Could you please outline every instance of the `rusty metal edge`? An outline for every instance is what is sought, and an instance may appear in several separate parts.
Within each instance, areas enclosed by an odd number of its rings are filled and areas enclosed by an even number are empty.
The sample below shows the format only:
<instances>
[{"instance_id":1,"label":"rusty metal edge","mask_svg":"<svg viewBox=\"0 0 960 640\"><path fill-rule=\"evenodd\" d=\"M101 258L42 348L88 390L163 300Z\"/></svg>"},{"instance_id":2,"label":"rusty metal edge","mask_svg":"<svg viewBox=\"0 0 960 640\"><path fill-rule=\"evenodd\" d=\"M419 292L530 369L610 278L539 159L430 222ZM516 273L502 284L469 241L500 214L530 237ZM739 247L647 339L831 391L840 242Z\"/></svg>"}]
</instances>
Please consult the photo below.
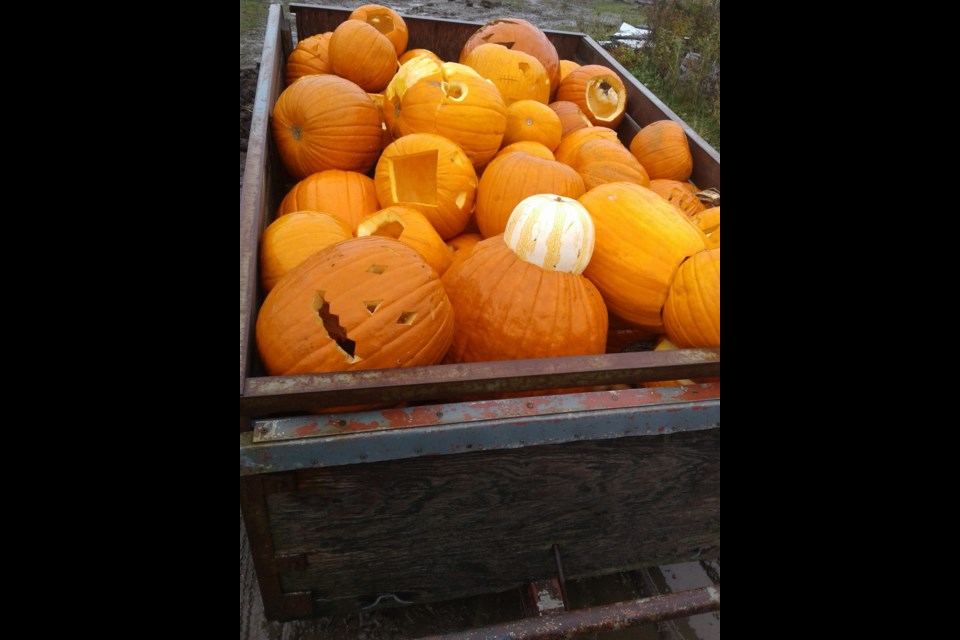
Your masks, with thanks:
<instances>
[{"instance_id":1,"label":"rusty metal edge","mask_svg":"<svg viewBox=\"0 0 960 640\"><path fill-rule=\"evenodd\" d=\"M636 625L688 616L720 609L720 585L715 585L666 595L553 614L536 618L531 618L469 630L422 637L417 640L564 640L604 631L617 630Z\"/></svg>"}]
</instances>

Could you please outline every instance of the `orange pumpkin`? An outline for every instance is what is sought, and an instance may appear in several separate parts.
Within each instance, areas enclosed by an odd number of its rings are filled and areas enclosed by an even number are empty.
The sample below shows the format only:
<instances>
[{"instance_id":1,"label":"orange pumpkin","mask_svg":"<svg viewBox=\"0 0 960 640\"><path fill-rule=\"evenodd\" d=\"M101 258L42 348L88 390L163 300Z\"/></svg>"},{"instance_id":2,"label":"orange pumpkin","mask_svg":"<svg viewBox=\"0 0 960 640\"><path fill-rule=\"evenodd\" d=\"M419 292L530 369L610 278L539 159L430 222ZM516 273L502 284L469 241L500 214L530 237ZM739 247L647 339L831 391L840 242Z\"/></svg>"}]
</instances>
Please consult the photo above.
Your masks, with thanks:
<instances>
[{"instance_id":1,"label":"orange pumpkin","mask_svg":"<svg viewBox=\"0 0 960 640\"><path fill-rule=\"evenodd\" d=\"M381 130L382 134L381 139L381 148L384 148L393 141L393 137L385 122L384 113L384 93L368 93L368 95L377 108L379 114L381 118Z\"/></svg>"},{"instance_id":2,"label":"orange pumpkin","mask_svg":"<svg viewBox=\"0 0 960 640\"><path fill-rule=\"evenodd\" d=\"M336 74L352 81L368 92L380 92L384 90L396 72L399 65L396 50L393 43L374 26L362 20L348 19L336 27L330 40L329 53L331 67Z\"/></svg>"},{"instance_id":3,"label":"orange pumpkin","mask_svg":"<svg viewBox=\"0 0 960 640\"><path fill-rule=\"evenodd\" d=\"M434 133L447 137L461 147L475 168L480 168L492 159L500 148L506 127L506 106L497 87L483 78L471 68L457 63L444 63L441 68L442 77L439 81L431 75L419 79L407 86L398 103L394 104L395 137L416 133ZM417 63L425 58L418 58L406 64Z\"/></svg>"},{"instance_id":4,"label":"orange pumpkin","mask_svg":"<svg viewBox=\"0 0 960 640\"><path fill-rule=\"evenodd\" d=\"M587 192L578 200L591 213L596 230L596 244L593 257L584 274L599 288L611 311L629 322L656 333L664 333L661 312L676 271L685 259L706 248L706 240L702 232L675 208L649 189L635 184L619 182L603 184Z\"/></svg>"},{"instance_id":5,"label":"orange pumpkin","mask_svg":"<svg viewBox=\"0 0 960 640\"><path fill-rule=\"evenodd\" d=\"M349 15L349 19L360 20L369 24L375 28L393 44L397 56L401 55L406 51L409 35L408 27L402 17L392 8L376 4L366 4L357 8Z\"/></svg>"},{"instance_id":6,"label":"orange pumpkin","mask_svg":"<svg viewBox=\"0 0 960 640\"><path fill-rule=\"evenodd\" d=\"M459 61L463 62L471 51L482 44L489 43L501 45L509 49L524 52L539 60L545 69L550 80L552 97L560 83L560 66L557 51L544 32L526 20L518 19L498 19L486 23L473 33L461 49Z\"/></svg>"},{"instance_id":7,"label":"orange pumpkin","mask_svg":"<svg viewBox=\"0 0 960 640\"><path fill-rule=\"evenodd\" d=\"M598 185L613 182L629 182L643 186L649 186L650 181L645 170L631 153L617 140L601 138L587 141L567 158L566 162L580 174L588 191Z\"/></svg>"},{"instance_id":8,"label":"orange pumpkin","mask_svg":"<svg viewBox=\"0 0 960 640\"><path fill-rule=\"evenodd\" d=\"M497 86L506 105L518 100L534 100L546 105L549 101L551 85L546 69L535 57L518 50L491 43L485 43L474 48L460 61Z\"/></svg>"},{"instance_id":9,"label":"orange pumpkin","mask_svg":"<svg viewBox=\"0 0 960 640\"><path fill-rule=\"evenodd\" d=\"M452 259L448 247L427 219L417 210L402 206L391 206L383 209L363 219L358 226L356 232L356 237L376 236L393 238L415 249L439 275L443 274L450 265Z\"/></svg>"},{"instance_id":10,"label":"orange pumpkin","mask_svg":"<svg viewBox=\"0 0 960 640\"><path fill-rule=\"evenodd\" d=\"M560 83L572 71L582 66L572 60L564 59L559 60L560 72Z\"/></svg>"},{"instance_id":11,"label":"orange pumpkin","mask_svg":"<svg viewBox=\"0 0 960 640\"><path fill-rule=\"evenodd\" d=\"M579 198L585 191L582 179L575 170L561 163L541 158L522 151L518 151L496 157L486 168L479 182L475 213L478 226L482 235L488 237L503 233L509 218L518 204L530 195L549 193L571 198Z\"/></svg>"},{"instance_id":12,"label":"orange pumpkin","mask_svg":"<svg viewBox=\"0 0 960 640\"><path fill-rule=\"evenodd\" d=\"M519 141L503 146L496 157L509 153L517 151L525 151L535 156L549 160L555 160L553 152L540 142L530 141Z\"/></svg>"},{"instance_id":13,"label":"orange pumpkin","mask_svg":"<svg viewBox=\"0 0 960 640\"><path fill-rule=\"evenodd\" d=\"M503 138L502 147L520 141L530 141L539 142L552 151L559 145L562 134L562 126L559 116L548 106L541 102L533 100L518 100L508 105L506 130Z\"/></svg>"},{"instance_id":14,"label":"orange pumpkin","mask_svg":"<svg viewBox=\"0 0 960 640\"><path fill-rule=\"evenodd\" d=\"M425 56L430 58L439 64L443 64L443 60L433 52L427 49L421 48L408 50L398 57L398 61L401 66L412 59L421 56Z\"/></svg>"},{"instance_id":15,"label":"orange pumpkin","mask_svg":"<svg viewBox=\"0 0 960 640\"><path fill-rule=\"evenodd\" d=\"M277 213L278 217L297 211L314 210L327 212L346 222L351 231L355 230L360 220L364 217L380 209L374 182L370 177L353 171L327 170L309 176L295 185L282 200Z\"/></svg>"},{"instance_id":16,"label":"orange pumpkin","mask_svg":"<svg viewBox=\"0 0 960 640\"><path fill-rule=\"evenodd\" d=\"M671 120L660 120L643 127L634 137L630 144L630 150L645 167L651 179L668 179L682 181L688 180L692 174L693 162L686 134L682 126Z\"/></svg>"},{"instance_id":17,"label":"orange pumpkin","mask_svg":"<svg viewBox=\"0 0 960 640\"><path fill-rule=\"evenodd\" d=\"M465 259L472 251L477 244L484 239L480 233L465 232L451 239L446 243L451 254L451 267Z\"/></svg>"},{"instance_id":18,"label":"orange pumpkin","mask_svg":"<svg viewBox=\"0 0 960 640\"><path fill-rule=\"evenodd\" d=\"M353 236L352 230L346 222L330 214L316 211L299 211L278 218L265 229L260 242L260 275L264 291L269 292L283 276L318 251L330 245Z\"/></svg>"},{"instance_id":19,"label":"orange pumpkin","mask_svg":"<svg viewBox=\"0 0 960 640\"><path fill-rule=\"evenodd\" d=\"M698 199L692 186L688 183L670 179L655 179L650 181L650 188L686 215L691 216L705 209L705 205Z\"/></svg>"},{"instance_id":20,"label":"orange pumpkin","mask_svg":"<svg viewBox=\"0 0 960 640\"><path fill-rule=\"evenodd\" d=\"M561 123L562 130L561 135L562 138L573 132L586 127L590 127L594 126L576 103L569 101L556 101L549 104L550 108L559 116Z\"/></svg>"},{"instance_id":21,"label":"orange pumpkin","mask_svg":"<svg viewBox=\"0 0 960 640\"><path fill-rule=\"evenodd\" d=\"M470 219L477 193L477 177L473 167L463 150L449 139L439 135L427 133L413 133L397 139L384 150L377 164L374 180L377 196L382 207L400 204L421 211L443 240L450 239L463 231Z\"/></svg>"},{"instance_id":22,"label":"orange pumpkin","mask_svg":"<svg viewBox=\"0 0 960 640\"><path fill-rule=\"evenodd\" d=\"M376 161L381 149L380 144L382 135L381 120L378 110L365 91L353 82L334 75L314 75L303 77L285 89L280 95L273 109L271 127L277 150L288 173L296 179L302 179L314 173L329 169L351 170L366 174Z\"/></svg>"},{"instance_id":23,"label":"orange pumpkin","mask_svg":"<svg viewBox=\"0 0 960 640\"><path fill-rule=\"evenodd\" d=\"M607 330L607 314L602 297L594 286L581 275L559 271L550 271L520 259L504 242L503 236L498 235L479 242L464 260L452 266L444 276L443 283L453 305L456 328L446 362L469 362L595 354L603 353Z\"/></svg>"},{"instance_id":24,"label":"orange pumpkin","mask_svg":"<svg viewBox=\"0 0 960 640\"><path fill-rule=\"evenodd\" d=\"M560 84L554 100L561 101L571 101L578 105L589 120L595 125L616 128L623 119L627 100L626 89L621 78L609 67L594 64L585 65L571 71Z\"/></svg>"},{"instance_id":25,"label":"orange pumpkin","mask_svg":"<svg viewBox=\"0 0 960 640\"><path fill-rule=\"evenodd\" d=\"M288 58L286 66L285 79L288 86L304 75L321 74L329 74L333 73L329 60L328 48L332 31L321 34L317 34L300 41Z\"/></svg>"},{"instance_id":26,"label":"orange pumpkin","mask_svg":"<svg viewBox=\"0 0 960 640\"><path fill-rule=\"evenodd\" d=\"M720 347L720 247L700 251L682 263L673 279L663 309L663 321L668 338L679 347Z\"/></svg>"},{"instance_id":27,"label":"orange pumpkin","mask_svg":"<svg viewBox=\"0 0 960 640\"><path fill-rule=\"evenodd\" d=\"M443 61L434 56L423 55L414 57L402 63L398 70L387 86L383 93L383 112L384 121L391 135L395 139L402 136L397 125L397 119L401 111L403 97L409 87L421 80L440 83L444 81L443 68Z\"/></svg>"},{"instance_id":28,"label":"orange pumpkin","mask_svg":"<svg viewBox=\"0 0 960 640\"><path fill-rule=\"evenodd\" d=\"M263 302L256 323L256 342L264 367L271 376L338 371L430 365L441 361L452 339L453 321L450 302L436 273L415 250L393 239L378 237L347 239L319 251L281 279Z\"/></svg>"},{"instance_id":29,"label":"orange pumpkin","mask_svg":"<svg viewBox=\"0 0 960 640\"><path fill-rule=\"evenodd\" d=\"M588 142L599 139L607 139L615 142L619 142L616 132L606 127L598 127L593 126L573 131L563 137L560 144L554 151L555 158L560 162L570 165L579 152L581 147Z\"/></svg>"}]
</instances>

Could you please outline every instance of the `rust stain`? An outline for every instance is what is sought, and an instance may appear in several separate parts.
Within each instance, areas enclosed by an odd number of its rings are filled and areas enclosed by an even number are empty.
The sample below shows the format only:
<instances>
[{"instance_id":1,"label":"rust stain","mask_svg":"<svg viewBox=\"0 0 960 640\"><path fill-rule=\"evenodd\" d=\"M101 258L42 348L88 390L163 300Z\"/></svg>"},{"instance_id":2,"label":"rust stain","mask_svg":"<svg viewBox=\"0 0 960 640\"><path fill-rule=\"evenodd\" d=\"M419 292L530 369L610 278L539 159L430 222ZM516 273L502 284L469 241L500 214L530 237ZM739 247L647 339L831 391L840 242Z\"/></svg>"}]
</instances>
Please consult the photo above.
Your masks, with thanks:
<instances>
[{"instance_id":1,"label":"rust stain","mask_svg":"<svg viewBox=\"0 0 960 640\"><path fill-rule=\"evenodd\" d=\"M357 420L352 420L339 428L351 431L363 431L376 429L380 427L380 423L375 420L369 422L365 422Z\"/></svg>"},{"instance_id":2,"label":"rust stain","mask_svg":"<svg viewBox=\"0 0 960 640\"><path fill-rule=\"evenodd\" d=\"M419 407L413 407L411 414L411 423L419 426L431 424L435 424L439 422L442 414L438 415L439 411L440 411L437 406L421 406Z\"/></svg>"},{"instance_id":3,"label":"rust stain","mask_svg":"<svg viewBox=\"0 0 960 640\"><path fill-rule=\"evenodd\" d=\"M294 432L297 436L308 436L312 434L317 431L318 426L315 420L311 422L300 426L295 429Z\"/></svg>"},{"instance_id":4,"label":"rust stain","mask_svg":"<svg viewBox=\"0 0 960 640\"><path fill-rule=\"evenodd\" d=\"M409 425L411 421L409 414L404 409L389 409L381 411L381 415L386 422L388 428L395 428Z\"/></svg>"}]
</instances>

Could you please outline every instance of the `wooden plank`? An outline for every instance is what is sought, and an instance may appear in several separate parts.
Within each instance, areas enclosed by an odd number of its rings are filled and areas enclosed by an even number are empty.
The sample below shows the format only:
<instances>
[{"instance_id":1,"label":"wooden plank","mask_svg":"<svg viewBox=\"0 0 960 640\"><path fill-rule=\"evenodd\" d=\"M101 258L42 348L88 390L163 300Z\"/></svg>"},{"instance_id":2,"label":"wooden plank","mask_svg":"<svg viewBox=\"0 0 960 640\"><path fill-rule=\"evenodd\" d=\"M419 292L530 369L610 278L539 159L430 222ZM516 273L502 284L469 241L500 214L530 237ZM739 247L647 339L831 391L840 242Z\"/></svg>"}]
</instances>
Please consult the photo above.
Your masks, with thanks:
<instances>
[{"instance_id":1,"label":"wooden plank","mask_svg":"<svg viewBox=\"0 0 960 640\"><path fill-rule=\"evenodd\" d=\"M360 606L388 592L404 602L428 602L516 588L529 581L556 576L552 544L560 545L567 579L682 560L719 555L719 429L658 437L579 442L521 449L377 463L298 472L300 492L267 495L271 537L277 553L307 555L307 569L280 575L283 592L312 590L317 607Z\"/></svg>"},{"instance_id":2,"label":"wooden plank","mask_svg":"<svg viewBox=\"0 0 960 640\"><path fill-rule=\"evenodd\" d=\"M249 136L240 206L240 396L244 393L246 381L250 374L252 336L257 296L257 245L264 223L264 213L272 193L268 179L272 164L267 146L271 143L268 126L270 112L281 87L281 71L283 63L280 40L281 5L270 5L269 13Z\"/></svg>"}]
</instances>

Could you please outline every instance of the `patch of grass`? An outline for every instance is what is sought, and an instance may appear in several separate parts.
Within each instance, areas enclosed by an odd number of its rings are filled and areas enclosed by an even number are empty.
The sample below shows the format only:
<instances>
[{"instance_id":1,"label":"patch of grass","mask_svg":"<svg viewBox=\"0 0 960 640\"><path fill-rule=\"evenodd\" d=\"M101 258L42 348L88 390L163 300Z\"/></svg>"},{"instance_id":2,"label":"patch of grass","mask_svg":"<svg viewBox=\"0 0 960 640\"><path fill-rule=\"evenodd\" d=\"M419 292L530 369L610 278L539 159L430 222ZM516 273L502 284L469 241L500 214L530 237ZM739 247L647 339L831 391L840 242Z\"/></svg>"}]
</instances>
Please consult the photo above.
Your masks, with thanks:
<instances>
[{"instance_id":1,"label":"patch of grass","mask_svg":"<svg viewBox=\"0 0 960 640\"><path fill-rule=\"evenodd\" d=\"M266 0L240 0L240 32L241 34L261 26L265 22L265 18L270 3Z\"/></svg>"}]
</instances>

